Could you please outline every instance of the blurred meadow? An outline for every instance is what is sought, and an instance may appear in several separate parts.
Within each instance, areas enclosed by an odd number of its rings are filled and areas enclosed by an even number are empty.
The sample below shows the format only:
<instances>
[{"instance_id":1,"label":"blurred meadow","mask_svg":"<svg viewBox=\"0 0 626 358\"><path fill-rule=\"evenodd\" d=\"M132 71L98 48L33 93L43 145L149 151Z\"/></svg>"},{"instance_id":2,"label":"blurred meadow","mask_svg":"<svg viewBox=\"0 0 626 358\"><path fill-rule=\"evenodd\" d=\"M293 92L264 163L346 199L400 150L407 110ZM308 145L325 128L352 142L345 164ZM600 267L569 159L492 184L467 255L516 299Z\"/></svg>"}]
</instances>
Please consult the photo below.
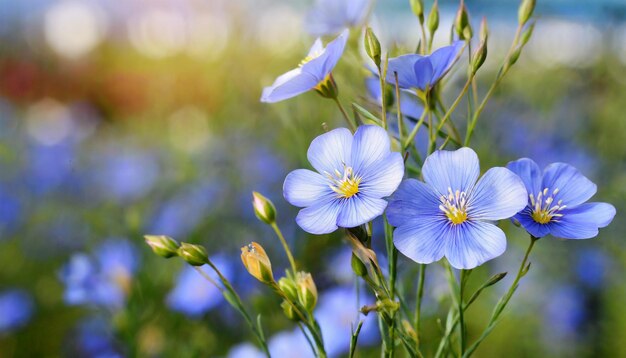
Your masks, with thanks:
<instances>
[{"instance_id":1,"label":"blurred meadow","mask_svg":"<svg viewBox=\"0 0 626 358\"><path fill-rule=\"evenodd\" d=\"M230 356L246 358L253 349L253 338L245 323L214 288L179 260L165 260L154 255L143 241L143 234L162 234L204 246L253 311L262 314L267 338L280 357L306 356L306 344L268 289L249 276L240 261L240 247L254 240L264 245L277 273L289 266L271 229L256 219L251 204L251 191L261 192L276 204L280 225L299 262L315 275L320 298L317 310L331 357L346 355L356 308L355 280L350 267L350 251L339 233L320 236L307 235L293 221L298 211L283 199L282 184L288 171L307 166L306 150L311 140L329 127L345 126L338 110L313 92L271 106L260 102L261 89L302 59L315 37L305 31L306 14L312 2L300 0L125 0L0 0L0 357ZM472 145L481 159L481 167L500 166L521 157L531 157L542 166L557 161L573 164L598 185L597 201L611 202L617 209L616 220L595 239L566 241L544 237L531 259L533 268L521 284L497 330L475 354L480 357L626 357L626 280L626 224L621 214L626 208L626 4L623 0L582 1L544 0L537 3L535 33L528 46L485 110ZM467 0L474 29L485 15L491 29L489 57L477 80L481 94L492 79L515 31L518 0ZM392 56L414 50L419 40L419 27L407 0L378 0L370 24ZM361 31L352 30L346 51L334 73L342 101L376 108L367 94ZM424 350L435 351L439 334L437 319L445 320L448 287L436 284L445 271L435 266L426 284ZM509 251L475 271L476 278L515 269L525 247L526 234L505 222ZM513 278L508 277L467 312L469 337L480 334L494 303ZM359 340L361 356L379 356L379 336L375 316L367 317ZM442 0L438 45L446 44L458 2ZM417 266L402 256L398 264L406 279L402 286L413 295ZM443 100L450 103L463 85L462 76L452 73ZM452 119L463 128L465 102ZM384 242L373 243L384 261ZM361 304L372 299L362 292Z\"/></svg>"}]
</instances>

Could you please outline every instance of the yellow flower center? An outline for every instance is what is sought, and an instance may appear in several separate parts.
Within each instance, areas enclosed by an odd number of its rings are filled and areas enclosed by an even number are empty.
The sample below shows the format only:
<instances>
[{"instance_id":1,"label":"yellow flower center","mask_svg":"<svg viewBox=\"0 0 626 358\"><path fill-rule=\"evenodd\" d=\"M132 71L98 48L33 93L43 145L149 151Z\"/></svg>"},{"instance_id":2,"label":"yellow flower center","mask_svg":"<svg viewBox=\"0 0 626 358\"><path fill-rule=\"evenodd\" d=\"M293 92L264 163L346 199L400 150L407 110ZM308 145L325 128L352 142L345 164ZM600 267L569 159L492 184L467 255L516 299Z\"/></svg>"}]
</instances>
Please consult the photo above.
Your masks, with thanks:
<instances>
[{"instance_id":1,"label":"yellow flower center","mask_svg":"<svg viewBox=\"0 0 626 358\"><path fill-rule=\"evenodd\" d=\"M549 197L549 188L543 188L545 189L535 196L531 193L529 196L531 204L531 216L536 223L546 224L552 221L556 222L563 215L558 212L567 207L566 205L562 205L562 200L559 200L556 205L552 205L554 201L554 197L558 194L559 190L558 188L554 189Z\"/></svg>"},{"instance_id":2,"label":"yellow flower center","mask_svg":"<svg viewBox=\"0 0 626 358\"><path fill-rule=\"evenodd\" d=\"M453 192L451 188L448 188L448 196L443 195L440 197L441 205L439 205L439 208L454 225L460 224L466 221L468 216L467 213L467 197L466 193L459 190Z\"/></svg>"},{"instance_id":3,"label":"yellow flower center","mask_svg":"<svg viewBox=\"0 0 626 358\"><path fill-rule=\"evenodd\" d=\"M335 170L334 174L326 173L327 178L332 182L328 185L333 191L337 193L339 198L349 198L355 195L359 192L359 185L361 181L361 178L355 175L352 168L344 165L344 170L342 174L339 170Z\"/></svg>"}]
</instances>

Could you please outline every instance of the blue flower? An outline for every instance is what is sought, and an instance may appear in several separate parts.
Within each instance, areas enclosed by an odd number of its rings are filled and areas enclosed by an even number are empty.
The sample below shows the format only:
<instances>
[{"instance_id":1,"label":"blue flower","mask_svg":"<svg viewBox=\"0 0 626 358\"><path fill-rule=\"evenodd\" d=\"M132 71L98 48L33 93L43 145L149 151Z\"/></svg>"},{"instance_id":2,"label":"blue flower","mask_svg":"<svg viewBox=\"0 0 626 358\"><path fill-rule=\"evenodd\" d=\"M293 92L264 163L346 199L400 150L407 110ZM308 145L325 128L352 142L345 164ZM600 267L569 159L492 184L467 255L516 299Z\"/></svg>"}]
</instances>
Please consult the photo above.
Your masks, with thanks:
<instances>
[{"instance_id":1,"label":"blue flower","mask_svg":"<svg viewBox=\"0 0 626 358\"><path fill-rule=\"evenodd\" d=\"M395 85L395 80L394 71L398 74L398 86L405 89L416 88L423 90L436 84L451 68L460 55L463 48L464 41L456 41L451 45L440 48L429 55L425 56L414 54L409 54L389 59L386 80L389 83Z\"/></svg>"},{"instance_id":2,"label":"blue flower","mask_svg":"<svg viewBox=\"0 0 626 358\"><path fill-rule=\"evenodd\" d=\"M326 81L343 53L346 42L349 34L348 30L344 30L337 38L332 41L324 48L321 39L317 39L308 54L298 67L278 77L272 85L264 88L262 93L261 102L273 103L294 97L315 88L320 84Z\"/></svg>"},{"instance_id":3,"label":"blue flower","mask_svg":"<svg viewBox=\"0 0 626 358\"><path fill-rule=\"evenodd\" d=\"M571 239L588 239L598 235L598 229L609 225L616 213L615 209L611 204L594 202L586 203L596 192L597 186L572 166L564 163L554 163L547 166L542 173L539 167L532 159L523 158L506 165L509 169L516 173L523 181L529 194L526 207L513 217L532 235L538 238L543 237L549 234L560 238Z\"/></svg>"},{"instance_id":4,"label":"blue flower","mask_svg":"<svg viewBox=\"0 0 626 358\"><path fill-rule=\"evenodd\" d=\"M25 325L30 319L33 313L34 307L34 303L29 293L19 289L12 289L0 293L0 333L9 332Z\"/></svg>"},{"instance_id":5,"label":"blue flower","mask_svg":"<svg viewBox=\"0 0 626 358\"><path fill-rule=\"evenodd\" d=\"M317 0L315 4L306 16L306 28L309 33L318 36L335 34L347 27L354 27L363 23L368 12L370 0Z\"/></svg>"},{"instance_id":6,"label":"blue flower","mask_svg":"<svg viewBox=\"0 0 626 358\"><path fill-rule=\"evenodd\" d=\"M305 208L299 211L296 221L301 228L312 234L326 234L334 231L339 227L351 228L369 222L383 213L388 203L383 198L389 196L395 191L403 177L404 167L402 156L396 152L391 152L389 137L385 130L377 126L360 126L353 137L350 131L344 128L336 129L319 136L312 141L307 154L308 160L317 171L298 169L288 174L283 185L283 195L290 204Z\"/></svg>"},{"instance_id":7,"label":"blue flower","mask_svg":"<svg viewBox=\"0 0 626 358\"><path fill-rule=\"evenodd\" d=\"M521 180L512 172L506 168L498 167L488 170L476 184L480 172L478 156L471 148L462 148L455 151L437 151L425 160L422 171L425 183L414 179L404 180L391 200L386 213L390 224L396 227L394 234L394 243L398 250L416 262L425 264L437 261L445 256L453 267L460 269L471 269L502 254L506 248L506 236L492 221L509 218L514 215L526 205L527 193Z\"/></svg>"},{"instance_id":8,"label":"blue flower","mask_svg":"<svg viewBox=\"0 0 626 358\"><path fill-rule=\"evenodd\" d=\"M416 95L405 91L400 91L400 108L403 116L412 118L416 120L420 118L423 112L424 108ZM366 78L366 86L369 95L376 103L380 107L382 107L382 96L378 77L374 76Z\"/></svg>"}]
</instances>

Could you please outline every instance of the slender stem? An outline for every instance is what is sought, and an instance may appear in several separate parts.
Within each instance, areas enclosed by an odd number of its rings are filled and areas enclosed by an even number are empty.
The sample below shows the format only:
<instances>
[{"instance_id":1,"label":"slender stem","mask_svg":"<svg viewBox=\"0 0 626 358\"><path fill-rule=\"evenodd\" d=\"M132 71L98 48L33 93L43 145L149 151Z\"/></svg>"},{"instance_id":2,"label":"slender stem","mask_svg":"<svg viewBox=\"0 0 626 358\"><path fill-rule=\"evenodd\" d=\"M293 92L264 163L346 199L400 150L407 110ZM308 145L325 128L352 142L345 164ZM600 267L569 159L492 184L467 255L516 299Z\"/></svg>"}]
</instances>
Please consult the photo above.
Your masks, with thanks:
<instances>
[{"instance_id":1,"label":"slender stem","mask_svg":"<svg viewBox=\"0 0 626 358\"><path fill-rule=\"evenodd\" d=\"M473 75L468 78L463 88L451 106L444 115L439 124L437 128L438 131L441 130L444 125L456 108L467 91L468 91Z\"/></svg>"},{"instance_id":2,"label":"slender stem","mask_svg":"<svg viewBox=\"0 0 626 358\"><path fill-rule=\"evenodd\" d=\"M460 351L462 356L465 352L466 344L466 328L464 318L464 312L463 305L464 307L463 295L465 283L467 275L466 274L466 270L461 270L460 275L460 281L458 305L458 310L460 329Z\"/></svg>"},{"instance_id":3,"label":"slender stem","mask_svg":"<svg viewBox=\"0 0 626 358\"><path fill-rule=\"evenodd\" d=\"M354 132L356 131L356 126L350 118L344 108L340 101L336 97L332 99L334 100L334 101L337 105L344 118L348 124L353 133Z\"/></svg>"},{"instance_id":4,"label":"slender stem","mask_svg":"<svg viewBox=\"0 0 626 358\"><path fill-rule=\"evenodd\" d=\"M402 145L402 152L405 152L406 150L414 139L419 129L423 124L426 117L427 112L429 112L428 108L426 107L425 107L420 118L415 126L408 136L406 140Z\"/></svg>"},{"instance_id":5,"label":"slender stem","mask_svg":"<svg viewBox=\"0 0 626 358\"><path fill-rule=\"evenodd\" d=\"M425 264L419 264L419 279L417 291L416 296L415 319L414 325L417 338L417 350L419 350L420 338L420 332L421 310L421 305L423 296L426 266Z\"/></svg>"},{"instance_id":6,"label":"slender stem","mask_svg":"<svg viewBox=\"0 0 626 358\"><path fill-rule=\"evenodd\" d=\"M385 80L388 62L388 53L385 58L384 66L381 68L379 65L378 69L379 79L381 94L381 103L382 107L381 112L382 123L385 130L387 129L387 106L385 92Z\"/></svg>"},{"instance_id":7,"label":"slender stem","mask_svg":"<svg viewBox=\"0 0 626 358\"><path fill-rule=\"evenodd\" d=\"M297 270L294 258L288 245L280 229L276 223L275 222L271 224L271 226L275 232L279 239L285 251L291 266L292 271L294 275L297 273Z\"/></svg>"},{"instance_id":8,"label":"slender stem","mask_svg":"<svg viewBox=\"0 0 626 358\"><path fill-rule=\"evenodd\" d=\"M398 122L398 129L400 141L400 143L402 143L402 139L405 135L405 133L403 117L401 109L401 99L400 95L398 75L397 72L394 72L395 82L395 88L396 102Z\"/></svg>"},{"instance_id":9,"label":"slender stem","mask_svg":"<svg viewBox=\"0 0 626 358\"><path fill-rule=\"evenodd\" d=\"M421 53L423 55L425 55L426 54L427 38L423 20L422 22L421 20L420 23L420 27L422 35Z\"/></svg>"}]
</instances>

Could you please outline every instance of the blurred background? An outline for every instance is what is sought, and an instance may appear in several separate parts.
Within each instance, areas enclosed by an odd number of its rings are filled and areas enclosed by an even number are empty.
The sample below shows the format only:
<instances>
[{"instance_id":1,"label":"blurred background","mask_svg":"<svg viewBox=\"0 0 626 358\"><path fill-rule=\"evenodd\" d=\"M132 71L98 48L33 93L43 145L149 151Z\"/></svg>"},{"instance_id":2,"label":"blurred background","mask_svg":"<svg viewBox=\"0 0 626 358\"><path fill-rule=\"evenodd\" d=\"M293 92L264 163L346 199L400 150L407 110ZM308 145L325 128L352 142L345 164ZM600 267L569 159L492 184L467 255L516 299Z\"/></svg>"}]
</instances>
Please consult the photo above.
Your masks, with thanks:
<instances>
[{"instance_id":1,"label":"blurred background","mask_svg":"<svg viewBox=\"0 0 626 358\"><path fill-rule=\"evenodd\" d=\"M202 243L254 312L262 314L271 349L280 357L306 356L304 338L283 315L277 299L243 270L238 249L254 239L267 248L277 276L288 264L271 229L256 220L251 205L251 190L259 191L274 201L279 212L279 222L302 267L313 273L321 296L317 312L330 351L335 357L347 353L351 323L356 321L356 290L349 262L350 254L340 234L310 237L295 225L296 210L282 199L282 183L289 170L308 166L305 153L311 139L323 132L322 122L330 127L345 126L336 107L313 92L273 105L259 103L261 89L299 63L316 37L306 32L310 0L125 0L0 0L0 357L230 356L245 357L258 355L247 326L215 289L180 261L157 258L143 242L143 234L167 234L180 241ZM618 213L613 223L592 240L542 239L532 256L532 266L496 332L477 350L477 356L553 356L557 357L626 356L626 283L623 278L626 261L625 221L620 218L626 206L626 4L623 0L574 1L544 0L537 5L535 35L480 119L473 144L481 158L483 170L527 155L542 165L559 160L574 165L599 186L595 200L614 203ZM490 24L489 58L479 74L479 92L485 93L516 30L517 0L466 0L475 28L484 15ZM370 20L383 45L393 55L413 51L419 40L419 27L407 0L379 0ZM346 52L334 73L343 102L376 108L366 91L360 30L353 30ZM426 285L424 349L427 357L435 351L440 336L437 319L444 319L449 302L447 286L438 265L430 265ZM475 271L473 286L493 273L516 270L528 241L524 232L507 222L500 225L508 232L508 252ZM468 313L470 340L481 332L494 303L513 278L509 277L489 291ZM375 319L368 316L360 340L359 354L377 356L380 346ZM445 45L458 2L441 0L441 26L435 44ZM402 286L409 298L414 296L417 265L401 258ZM451 75L443 100L450 104L464 83L463 70ZM452 119L462 128L465 122L463 103ZM384 248L379 227L373 244ZM362 292L361 305L372 299Z\"/></svg>"}]
</instances>

